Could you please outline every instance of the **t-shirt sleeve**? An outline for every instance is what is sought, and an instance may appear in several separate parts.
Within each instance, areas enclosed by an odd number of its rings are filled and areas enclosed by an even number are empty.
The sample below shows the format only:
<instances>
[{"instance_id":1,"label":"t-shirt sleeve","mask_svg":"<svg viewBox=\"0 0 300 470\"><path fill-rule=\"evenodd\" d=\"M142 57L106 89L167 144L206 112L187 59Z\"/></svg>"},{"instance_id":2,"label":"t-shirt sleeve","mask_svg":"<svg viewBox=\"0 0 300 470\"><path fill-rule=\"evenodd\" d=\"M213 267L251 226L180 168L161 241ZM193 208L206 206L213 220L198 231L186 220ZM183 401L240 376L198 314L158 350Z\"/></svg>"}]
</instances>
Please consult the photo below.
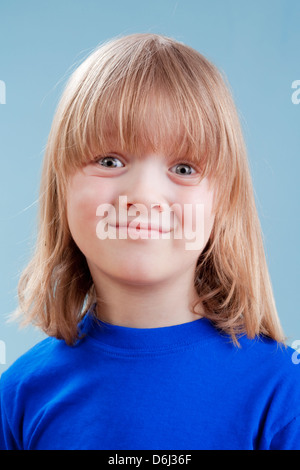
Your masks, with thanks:
<instances>
[{"instance_id":1,"label":"t-shirt sleeve","mask_svg":"<svg viewBox=\"0 0 300 470\"><path fill-rule=\"evenodd\" d=\"M8 421L4 407L2 390L1 389L1 379L0 382L0 450L17 450L18 448L12 433L11 428Z\"/></svg>"},{"instance_id":2,"label":"t-shirt sleeve","mask_svg":"<svg viewBox=\"0 0 300 470\"><path fill-rule=\"evenodd\" d=\"M6 435L7 423L3 408L3 401L1 398L1 389L0 391L0 450L7 450L6 439Z\"/></svg>"},{"instance_id":3,"label":"t-shirt sleeve","mask_svg":"<svg viewBox=\"0 0 300 470\"><path fill-rule=\"evenodd\" d=\"M2 450L6 450L6 447L4 433L3 411L0 404L0 451Z\"/></svg>"},{"instance_id":4,"label":"t-shirt sleeve","mask_svg":"<svg viewBox=\"0 0 300 470\"><path fill-rule=\"evenodd\" d=\"M300 450L300 416L295 418L279 431L275 435L271 443L270 450Z\"/></svg>"}]
</instances>

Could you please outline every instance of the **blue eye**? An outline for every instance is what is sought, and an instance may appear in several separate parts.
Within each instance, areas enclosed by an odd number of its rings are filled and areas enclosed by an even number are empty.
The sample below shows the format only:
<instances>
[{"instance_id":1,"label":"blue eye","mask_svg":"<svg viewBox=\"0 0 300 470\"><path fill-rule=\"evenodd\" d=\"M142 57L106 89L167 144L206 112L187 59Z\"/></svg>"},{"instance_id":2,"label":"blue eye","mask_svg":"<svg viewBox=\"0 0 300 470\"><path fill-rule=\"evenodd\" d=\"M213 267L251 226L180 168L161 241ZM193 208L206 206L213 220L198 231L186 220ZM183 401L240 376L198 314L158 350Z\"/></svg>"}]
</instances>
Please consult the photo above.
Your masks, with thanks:
<instances>
[{"instance_id":1,"label":"blue eye","mask_svg":"<svg viewBox=\"0 0 300 470\"><path fill-rule=\"evenodd\" d=\"M189 164L181 163L173 166L172 168L176 168L177 166L176 174L183 176L191 175L192 174L196 173L196 172Z\"/></svg>"},{"instance_id":2,"label":"blue eye","mask_svg":"<svg viewBox=\"0 0 300 470\"><path fill-rule=\"evenodd\" d=\"M115 168L124 166L122 162L116 157L111 156L107 156L97 160L101 166L103 166L107 168Z\"/></svg>"},{"instance_id":3,"label":"blue eye","mask_svg":"<svg viewBox=\"0 0 300 470\"><path fill-rule=\"evenodd\" d=\"M106 168L119 168L124 166L120 159L114 156L106 156L97 159L97 163L98 163ZM196 171L191 165L184 163L180 163L175 165L171 168L172 171L175 167L176 168L175 173L181 176L188 176L196 173Z\"/></svg>"}]
</instances>

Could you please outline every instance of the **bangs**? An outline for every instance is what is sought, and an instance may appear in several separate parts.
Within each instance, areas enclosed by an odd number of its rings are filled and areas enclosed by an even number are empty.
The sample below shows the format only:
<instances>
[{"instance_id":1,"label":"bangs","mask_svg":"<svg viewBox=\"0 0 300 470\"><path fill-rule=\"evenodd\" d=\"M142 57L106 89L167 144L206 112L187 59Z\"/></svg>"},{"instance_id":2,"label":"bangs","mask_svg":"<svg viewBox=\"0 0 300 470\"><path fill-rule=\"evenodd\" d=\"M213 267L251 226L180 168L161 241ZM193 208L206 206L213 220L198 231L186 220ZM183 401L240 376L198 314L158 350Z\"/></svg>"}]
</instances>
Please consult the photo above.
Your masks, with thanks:
<instances>
[{"instance_id":1,"label":"bangs","mask_svg":"<svg viewBox=\"0 0 300 470\"><path fill-rule=\"evenodd\" d=\"M218 163L218 156L220 152L220 124L213 100L213 84L210 79L210 88L207 87L207 68L211 66L200 54L186 46L166 41L150 39L146 35L144 41L136 41L118 50L117 42L108 55L105 51L109 44L99 49L79 67L69 85L69 91L74 97L69 109L65 169L75 169L91 161L96 156L118 149L138 157L150 152L159 153L166 157L177 158L190 161L201 168L204 176L214 174ZM74 82L81 82L75 91Z\"/></svg>"}]
</instances>

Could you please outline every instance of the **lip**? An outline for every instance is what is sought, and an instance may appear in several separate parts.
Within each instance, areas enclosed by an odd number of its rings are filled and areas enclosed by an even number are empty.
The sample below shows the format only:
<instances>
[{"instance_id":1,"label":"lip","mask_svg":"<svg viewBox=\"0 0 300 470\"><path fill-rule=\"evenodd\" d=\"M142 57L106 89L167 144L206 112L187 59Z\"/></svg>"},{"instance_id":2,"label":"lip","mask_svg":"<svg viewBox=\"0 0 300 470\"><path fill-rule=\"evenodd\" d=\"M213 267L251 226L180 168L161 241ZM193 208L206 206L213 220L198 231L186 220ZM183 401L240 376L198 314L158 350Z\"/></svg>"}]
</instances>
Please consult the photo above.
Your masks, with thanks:
<instances>
[{"instance_id":1,"label":"lip","mask_svg":"<svg viewBox=\"0 0 300 470\"><path fill-rule=\"evenodd\" d=\"M168 229L148 223L149 224L143 223L138 223L136 226L131 224L133 222L126 224L117 224L112 227L114 227L118 229L123 229L132 230L138 232L143 232L141 231L149 232L156 231L154 232L165 233L170 233L172 229Z\"/></svg>"}]
</instances>

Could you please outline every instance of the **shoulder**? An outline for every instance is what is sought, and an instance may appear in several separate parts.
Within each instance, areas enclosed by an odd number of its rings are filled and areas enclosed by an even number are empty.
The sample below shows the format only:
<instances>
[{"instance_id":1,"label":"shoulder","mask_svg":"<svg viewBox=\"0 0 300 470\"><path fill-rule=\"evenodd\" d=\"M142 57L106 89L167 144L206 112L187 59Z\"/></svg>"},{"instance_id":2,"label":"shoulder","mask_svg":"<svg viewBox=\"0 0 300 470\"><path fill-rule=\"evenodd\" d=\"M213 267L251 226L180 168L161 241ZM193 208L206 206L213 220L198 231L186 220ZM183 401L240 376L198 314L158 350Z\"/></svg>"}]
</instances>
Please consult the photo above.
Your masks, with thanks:
<instances>
[{"instance_id":1,"label":"shoulder","mask_svg":"<svg viewBox=\"0 0 300 470\"><path fill-rule=\"evenodd\" d=\"M60 341L54 338L48 337L35 345L26 352L15 361L1 376L0 384L2 389L10 388L27 381L33 379L38 375L42 374L53 360L57 354L59 349L63 346Z\"/></svg>"},{"instance_id":2,"label":"shoulder","mask_svg":"<svg viewBox=\"0 0 300 470\"><path fill-rule=\"evenodd\" d=\"M0 388L4 386L13 386L33 380L37 378L50 378L53 374L57 377L69 369L74 370L76 366L80 367L86 360L86 355L90 352L89 332L85 316L79 324L80 339L77 340L74 345L69 345L62 339L58 339L54 337L49 337L39 342L18 358L0 377Z\"/></svg>"},{"instance_id":3,"label":"shoulder","mask_svg":"<svg viewBox=\"0 0 300 470\"><path fill-rule=\"evenodd\" d=\"M253 339L244 336L240 338L241 350L241 355L248 361L255 363L260 364L260 367L270 368L271 370L294 375L300 377L300 366L296 367L300 361L300 360L296 361L297 352L289 346L279 343L272 339L264 336L259 336Z\"/></svg>"},{"instance_id":4,"label":"shoulder","mask_svg":"<svg viewBox=\"0 0 300 470\"><path fill-rule=\"evenodd\" d=\"M45 386L46 381L51 387L51 382L58 380L64 376L68 370L72 369L72 364L78 364L80 362L80 358L84 352L84 348L81 347L81 341L78 345L72 346L68 346L64 340L60 340L52 337L48 337L35 345L20 357L1 375L0 382L0 391L3 400L7 395L12 398L27 391L28 393L33 390L37 392L39 388Z\"/></svg>"},{"instance_id":5,"label":"shoulder","mask_svg":"<svg viewBox=\"0 0 300 470\"><path fill-rule=\"evenodd\" d=\"M283 442L282 431L291 433L291 426L298 428L293 433L299 437L300 407L300 354L292 348L284 345L264 336L260 336L252 339L243 334L238 337L240 347L234 346L229 336L221 334L222 338L219 342L219 359L218 357L220 375L224 376L224 383L228 384L233 396L243 401L248 419L250 419L250 408L255 407L255 415L260 420L260 436L267 449L275 435Z\"/></svg>"},{"instance_id":6,"label":"shoulder","mask_svg":"<svg viewBox=\"0 0 300 470\"><path fill-rule=\"evenodd\" d=\"M261 337L252 340L244 336L241 340L240 358L244 365L243 370L245 375L249 377L249 381L258 386L264 391L272 396L274 406L277 404L282 407L282 411L289 415L291 419L300 414L300 357L299 353L289 346L286 346L269 338Z\"/></svg>"},{"instance_id":7,"label":"shoulder","mask_svg":"<svg viewBox=\"0 0 300 470\"><path fill-rule=\"evenodd\" d=\"M269 374L274 378L288 379L300 381L300 354L289 346L279 343L272 339L267 337L261 336L251 339L246 336L239 337L240 348L235 348L235 352L231 356L232 360L241 361L247 367L256 374L261 372Z\"/></svg>"},{"instance_id":8,"label":"shoulder","mask_svg":"<svg viewBox=\"0 0 300 470\"><path fill-rule=\"evenodd\" d=\"M218 344L218 361L222 370L227 372L232 378L237 386L248 388L261 394L285 397L288 401L293 400L295 407L300 415L300 354L289 346L279 343L272 339L264 336L258 336L252 339L244 335L239 335L238 340L240 347L234 345L229 335L221 334Z\"/></svg>"},{"instance_id":9,"label":"shoulder","mask_svg":"<svg viewBox=\"0 0 300 470\"><path fill-rule=\"evenodd\" d=\"M279 449L298 449L300 434L300 362L297 351L290 347L279 344L272 340L268 339L260 339L247 347L249 354L251 351L252 359L247 363L253 367L255 376L259 378L257 382L252 381L257 385L253 388L253 394L260 394L263 399L264 407L264 411L262 414L262 419L264 430L261 436L261 442L262 448Z\"/></svg>"}]
</instances>

